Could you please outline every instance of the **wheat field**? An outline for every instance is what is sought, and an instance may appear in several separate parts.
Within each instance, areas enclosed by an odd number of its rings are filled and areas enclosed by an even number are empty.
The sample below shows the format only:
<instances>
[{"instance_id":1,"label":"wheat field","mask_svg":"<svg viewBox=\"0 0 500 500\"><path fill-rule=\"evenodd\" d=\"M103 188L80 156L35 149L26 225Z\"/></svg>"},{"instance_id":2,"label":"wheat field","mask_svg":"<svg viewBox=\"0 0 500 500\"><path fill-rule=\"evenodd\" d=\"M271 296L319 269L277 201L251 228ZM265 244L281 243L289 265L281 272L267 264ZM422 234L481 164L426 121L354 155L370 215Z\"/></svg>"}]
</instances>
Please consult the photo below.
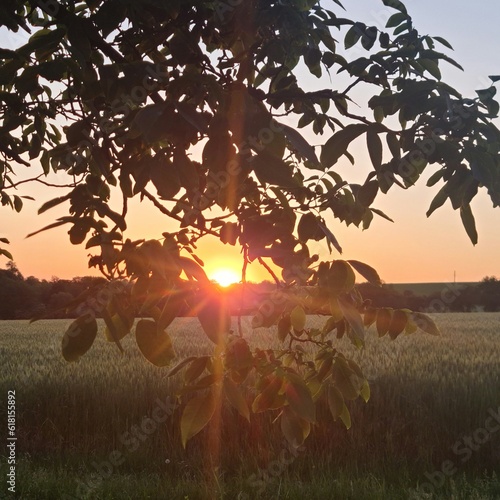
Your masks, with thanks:
<instances>
[{"instance_id":1,"label":"wheat field","mask_svg":"<svg viewBox=\"0 0 500 500\"><path fill-rule=\"evenodd\" d=\"M496 313L434 314L442 335L436 338L418 333L392 341L387 338L377 339L375 331L369 331L366 348L360 352L342 338L337 347L357 361L370 381L372 396L368 403L350 402L353 426L348 432L341 424L329 421L326 407L318 410L325 424L315 426L302 452L284 465L277 462L284 445L278 426L272 422L274 415L256 415L251 425L228 409L224 411L217 457L210 447L210 431L203 431L182 450L176 415L144 437L133 451L124 450L123 437L153 412L158 400L166 401L179 386L179 377L167 378L168 369L160 369L148 363L139 352L132 334L123 340L125 355L100 335L91 350L78 363L66 363L60 355L61 337L70 320L45 320L31 325L24 321L0 321L0 387L4 401L8 390L16 390L18 453L18 483L22 498L84 498L78 489L82 482L88 485L97 465L118 450L125 458L106 479L96 482L85 498L247 498L441 498L500 498L500 483L494 472L500 470L500 432L492 434L463 460L452 448L458 441L482 428L490 413L500 409L500 314ZM169 328L178 357L210 353L211 345L194 318L178 318ZM278 347L275 330L251 329L249 319L243 318L245 334L253 347ZM456 467L443 485L432 485L432 496L423 496L428 477L450 459ZM320 318L308 317L309 326L320 325ZM274 462L276 472L268 472Z\"/></svg>"}]
</instances>

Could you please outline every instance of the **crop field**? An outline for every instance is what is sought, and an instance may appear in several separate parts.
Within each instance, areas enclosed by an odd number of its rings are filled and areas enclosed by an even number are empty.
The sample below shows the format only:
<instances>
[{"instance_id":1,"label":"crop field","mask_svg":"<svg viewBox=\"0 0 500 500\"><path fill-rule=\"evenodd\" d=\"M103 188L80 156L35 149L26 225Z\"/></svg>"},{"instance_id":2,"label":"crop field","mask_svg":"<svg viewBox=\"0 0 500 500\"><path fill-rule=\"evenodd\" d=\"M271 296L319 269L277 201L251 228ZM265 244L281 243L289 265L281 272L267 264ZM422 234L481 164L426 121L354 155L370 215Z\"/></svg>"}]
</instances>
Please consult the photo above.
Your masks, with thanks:
<instances>
[{"instance_id":1,"label":"crop field","mask_svg":"<svg viewBox=\"0 0 500 500\"><path fill-rule=\"evenodd\" d=\"M70 320L45 320L31 325L26 321L0 321L1 466L0 473L5 478L7 469L5 456L7 391L16 390L17 497L24 499L208 499L422 499L427 498L500 499L500 423L500 384L500 313L495 313L433 314L443 336L438 337L418 333L392 341L370 330L365 350L359 351L342 339L338 348L355 359L369 378L372 396L368 403L356 400L349 405L353 427L349 430L329 417L327 408L319 408L322 425L316 425L302 448L289 450L271 413L254 415L250 424L229 408L224 409L219 427L205 429L182 449L173 397L180 383L179 376L166 378L167 369L159 369L142 358L132 334L123 340L125 355L100 335L91 350L77 363L65 363L60 353L61 337ZM179 357L211 353L211 345L194 318L177 318L169 329ZM253 346L270 347L278 344L274 330L248 328L246 334ZM159 423L151 418L159 408L169 408L172 415ZM1 479L0 498L4 498L5 479ZM308 317L309 326L319 322L318 318Z\"/></svg>"}]
</instances>

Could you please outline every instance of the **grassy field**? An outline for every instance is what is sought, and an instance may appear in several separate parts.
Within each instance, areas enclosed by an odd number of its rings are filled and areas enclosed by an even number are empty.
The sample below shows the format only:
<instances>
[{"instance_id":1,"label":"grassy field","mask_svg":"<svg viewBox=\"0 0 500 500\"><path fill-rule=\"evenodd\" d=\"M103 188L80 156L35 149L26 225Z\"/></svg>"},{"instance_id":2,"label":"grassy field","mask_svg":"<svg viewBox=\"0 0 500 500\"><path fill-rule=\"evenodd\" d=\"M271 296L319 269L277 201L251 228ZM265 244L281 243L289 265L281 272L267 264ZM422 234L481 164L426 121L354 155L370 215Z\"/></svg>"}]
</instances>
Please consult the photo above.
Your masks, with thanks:
<instances>
[{"instance_id":1,"label":"grassy field","mask_svg":"<svg viewBox=\"0 0 500 500\"><path fill-rule=\"evenodd\" d=\"M31 325L23 321L0 322L1 443L6 443L5 404L8 390L16 390L17 422L17 494L11 498L36 499L78 498L107 499L315 499L406 499L411 498L500 499L500 478L494 473L500 471L500 432L483 431L489 415L500 411L500 313L434 314L443 335L437 338L418 334L400 337L394 342L370 333L365 351L357 352L347 343L339 341L340 348L357 359L371 383L372 397L368 404L356 401L350 407L354 426L348 431L338 422L316 427L302 449L292 453L284 443L279 429L272 421L273 415L256 415L251 425L227 408L220 431L219 448L214 443L214 429L204 431L190 441L183 451L175 417L145 430L144 423L175 390L179 381L165 378L166 369L155 368L141 357L132 335L125 339L126 354L121 356L115 346L100 339L80 362L68 365L60 355L60 340L68 320L43 321ZM211 347L193 318L178 318L170 329L179 356L206 353ZM255 346L274 345L274 334L258 329L249 337ZM3 455L0 468L1 477L6 478L7 466ZM0 497L4 498L6 483L2 478ZM320 412L328 422L327 408L319 408ZM449 472L443 482L441 469ZM310 317L311 326L318 319Z\"/></svg>"}]
</instances>

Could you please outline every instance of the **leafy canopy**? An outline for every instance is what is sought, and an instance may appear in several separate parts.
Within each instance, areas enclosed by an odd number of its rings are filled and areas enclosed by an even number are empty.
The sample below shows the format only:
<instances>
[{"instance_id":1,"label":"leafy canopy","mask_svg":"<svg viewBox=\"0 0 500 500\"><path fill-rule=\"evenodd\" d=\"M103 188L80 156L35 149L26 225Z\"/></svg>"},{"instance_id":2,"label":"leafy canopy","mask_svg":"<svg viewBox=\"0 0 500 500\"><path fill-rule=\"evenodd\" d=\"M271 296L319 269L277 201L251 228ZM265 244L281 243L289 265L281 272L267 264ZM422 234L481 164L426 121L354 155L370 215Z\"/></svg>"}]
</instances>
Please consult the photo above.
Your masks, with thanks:
<instances>
[{"instance_id":1,"label":"leafy canopy","mask_svg":"<svg viewBox=\"0 0 500 500\"><path fill-rule=\"evenodd\" d=\"M94 251L89 264L98 267L110 282L90 290L65 308L81 315L63 337L63 356L75 361L90 348L96 335L95 312L104 315L107 339L118 344L132 330L135 317L141 316L135 331L139 349L154 365L167 366L176 354L167 330L176 315L196 314L206 334L216 345L213 355L184 359L170 373L184 372L183 398L187 400L181 422L183 445L209 422L223 396L246 420L251 412L272 411L279 413L283 432L291 443L301 445L316 420L316 401L325 398L334 417L351 426L346 401L369 397L369 386L360 368L336 349L335 339L345 335L362 348L366 326L375 323L379 336L412 333L419 327L432 335L438 332L430 318L409 311L371 308L355 287L356 273L372 283L381 284L377 272L365 263L336 259L324 261L310 251L309 242L325 241L332 252L342 250L328 223L332 218L368 229L374 216L390 218L372 205L379 192L412 187L429 166L435 170L427 185L441 184L427 215L450 200L473 243L478 239L470 204L480 187L486 189L495 207L500 203L500 132L491 120L499 113L494 86L478 91L474 98L466 98L440 78L442 63L460 66L446 54L451 45L442 38L418 34L404 5L397 0L382 1L393 10L385 31L348 18L339 0L333 1L331 11L314 0L187 1L131 0L11 0L0 5L0 24L11 32L27 31L30 40L15 49L0 48L0 192L2 204L21 211L23 200L17 175L32 164L42 169L32 182L41 182L53 172L67 172L69 185L60 196L41 205L39 213L69 203L69 212L47 227L68 226L70 240ZM232 326L226 295L209 281L195 252L197 241L208 234L243 249L243 282L247 262L258 260L278 282L276 292L264 298L253 320L254 327L276 325L282 349L251 351L241 329ZM129 200L134 197L150 200L174 229L155 240L124 241ZM346 159L354 163L353 146L365 142L372 164L363 185L347 182L337 172L337 164ZM300 81L305 71L318 78L330 75L330 83L320 90L307 90ZM327 316L323 329L307 328L306 313L319 313ZM360 114L354 96L360 88L369 96L366 115ZM121 210L111 209L110 198L121 197ZM251 399L241 383L251 380L254 386ZM269 262L282 271L276 276Z\"/></svg>"}]
</instances>

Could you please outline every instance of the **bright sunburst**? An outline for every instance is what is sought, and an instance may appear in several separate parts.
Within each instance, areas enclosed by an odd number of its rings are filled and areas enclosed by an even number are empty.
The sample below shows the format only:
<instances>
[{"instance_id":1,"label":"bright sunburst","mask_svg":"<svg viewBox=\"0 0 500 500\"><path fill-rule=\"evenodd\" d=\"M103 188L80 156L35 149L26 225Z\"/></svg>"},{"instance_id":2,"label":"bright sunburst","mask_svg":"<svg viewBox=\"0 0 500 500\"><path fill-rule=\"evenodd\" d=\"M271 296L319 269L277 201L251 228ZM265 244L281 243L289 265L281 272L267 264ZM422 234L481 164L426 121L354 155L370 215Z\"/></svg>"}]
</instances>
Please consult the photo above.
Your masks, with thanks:
<instances>
[{"instance_id":1,"label":"bright sunburst","mask_svg":"<svg viewBox=\"0 0 500 500\"><path fill-rule=\"evenodd\" d=\"M226 287L232 284L236 283L240 281L240 276L236 272L229 269L218 269L211 274L210 278L215 281L221 286Z\"/></svg>"}]
</instances>

